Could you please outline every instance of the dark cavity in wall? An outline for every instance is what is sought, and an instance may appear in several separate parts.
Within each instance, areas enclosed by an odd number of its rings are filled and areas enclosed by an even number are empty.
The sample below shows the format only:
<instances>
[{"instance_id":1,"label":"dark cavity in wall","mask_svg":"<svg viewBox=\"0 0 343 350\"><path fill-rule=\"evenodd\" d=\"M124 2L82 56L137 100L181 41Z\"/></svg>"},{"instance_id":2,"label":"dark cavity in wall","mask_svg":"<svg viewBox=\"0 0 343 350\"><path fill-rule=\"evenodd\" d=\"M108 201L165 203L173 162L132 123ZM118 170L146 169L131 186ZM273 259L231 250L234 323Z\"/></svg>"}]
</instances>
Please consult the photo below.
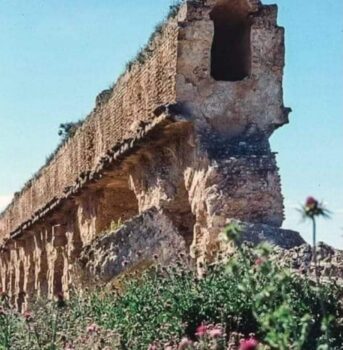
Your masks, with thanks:
<instances>
[{"instance_id":1,"label":"dark cavity in wall","mask_svg":"<svg viewBox=\"0 0 343 350\"><path fill-rule=\"evenodd\" d=\"M214 35L211 53L211 74L214 79L220 81L239 81L250 75L251 63L251 43L250 39L251 25L249 18L249 12L247 8L234 2L221 2L211 11L211 18L214 23ZM238 2L241 4L245 2Z\"/></svg>"},{"instance_id":2,"label":"dark cavity in wall","mask_svg":"<svg viewBox=\"0 0 343 350\"><path fill-rule=\"evenodd\" d=\"M180 181L176 189L176 194L173 200L168 203L164 208L164 212L172 222L178 230L184 239L187 247L189 248L191 246L193 239L193 231L195 223L195 217L192 211L191 206L189 200L188 193L186 189L183 181Z\"/></svg>"}]
</instances>

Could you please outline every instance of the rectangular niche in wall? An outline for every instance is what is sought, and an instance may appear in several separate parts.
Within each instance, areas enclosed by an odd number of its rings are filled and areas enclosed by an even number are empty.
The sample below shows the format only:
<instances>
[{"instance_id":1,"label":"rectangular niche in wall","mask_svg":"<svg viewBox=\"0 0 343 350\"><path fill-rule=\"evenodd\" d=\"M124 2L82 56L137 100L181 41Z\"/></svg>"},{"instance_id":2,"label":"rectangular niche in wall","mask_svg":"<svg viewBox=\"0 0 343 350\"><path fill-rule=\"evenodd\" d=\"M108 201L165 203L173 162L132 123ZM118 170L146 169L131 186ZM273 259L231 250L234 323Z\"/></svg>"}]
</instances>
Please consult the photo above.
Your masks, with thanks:
<instances>
[{"instance_id":1,"label":"rectangular niche in wall","mask_svg":"<svg viewBox=\"0 0 343 350\"><path fill-rule=\"evenodd\" d=\"M211 53L211 74L214 79L220 81L237 81L242 80L250 74L251 66L251 44L250 40L251 24L248 16L249 12L247 8L242 5L244 2L223 2L214 7L211 13L211 18L214 23L214 35Z\"/></svg>"}]
</instances>

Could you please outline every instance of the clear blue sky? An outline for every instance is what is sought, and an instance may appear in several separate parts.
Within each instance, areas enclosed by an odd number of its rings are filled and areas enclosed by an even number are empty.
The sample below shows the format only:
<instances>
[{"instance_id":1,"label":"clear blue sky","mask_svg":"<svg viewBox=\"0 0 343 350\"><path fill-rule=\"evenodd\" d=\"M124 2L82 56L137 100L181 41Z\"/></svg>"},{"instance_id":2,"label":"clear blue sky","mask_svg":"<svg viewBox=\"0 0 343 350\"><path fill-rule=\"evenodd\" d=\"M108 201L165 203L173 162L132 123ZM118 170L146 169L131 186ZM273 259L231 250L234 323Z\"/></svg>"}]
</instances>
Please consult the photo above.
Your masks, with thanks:
<instances>
[{"instance_id":1,"label":"clear blue sky","mask_svg":"<svg viewBox=\"0 0 343 350\"><path fill-rule=\"evenodd\" d=\"M0 0L0 165L0 206L4 206L14 192L39 168L58 142L57 130L60 123L84 117L93 108L96 95L111 84L122 70L125 64L146 41L154 26L167 11L170 0ZM301 223L295 208L310 194L324 200L333 212L332 220L319 222L319 238L343 249L343 35L343 0L269 0L264 3L277 3L279 7L279 24L286 27L286 39L285 104L293 109L290 125L276 131L271 141L273 149L279 152L278 160L281 171L287 218L284 226L298 230L309 240L310 225Z\"/></svg>"}]
</instances>

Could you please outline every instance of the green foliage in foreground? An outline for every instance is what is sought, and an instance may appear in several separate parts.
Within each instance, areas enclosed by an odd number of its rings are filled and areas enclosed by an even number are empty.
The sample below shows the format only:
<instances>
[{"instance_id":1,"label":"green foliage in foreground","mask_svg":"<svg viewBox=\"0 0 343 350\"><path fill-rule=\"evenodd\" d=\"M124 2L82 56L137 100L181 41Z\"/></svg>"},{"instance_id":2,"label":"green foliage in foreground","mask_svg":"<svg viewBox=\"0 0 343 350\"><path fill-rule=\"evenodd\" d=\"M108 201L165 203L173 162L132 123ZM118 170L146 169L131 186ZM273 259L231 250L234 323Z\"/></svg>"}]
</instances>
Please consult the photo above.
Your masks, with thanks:
<instances>
[{"instance_id":1,"label":"green foliage in foreground","mask_svg":"<svg viewBox=\"0 0 343 350\"><path fill-rule=\"evenodd\" d=\"M261 345L260 349L342 349L343 329L343 310L340 303L343 293L342 288L333 283L318 286L309 278L295 274L280 268L269 257L269 248L262 246L255 251L245 246L227 262L218 263L208 267L208 272L202 279L197 278L196 273L181 263L165 268L155 268L145 273L139 278L133 278L124 283L124 289L120 291L114 290L110 292L90 292L85 295L76 295L64 304L37 302L31 313L23 317L4 307L0 312L0 349L105 349L147 349L152 342L158 345L172 340L179 341L184 335L193 340L196 329L201 323L222 324L227 335L237 332L247 335L254 332Z\"/></svg>"}]
</instances>

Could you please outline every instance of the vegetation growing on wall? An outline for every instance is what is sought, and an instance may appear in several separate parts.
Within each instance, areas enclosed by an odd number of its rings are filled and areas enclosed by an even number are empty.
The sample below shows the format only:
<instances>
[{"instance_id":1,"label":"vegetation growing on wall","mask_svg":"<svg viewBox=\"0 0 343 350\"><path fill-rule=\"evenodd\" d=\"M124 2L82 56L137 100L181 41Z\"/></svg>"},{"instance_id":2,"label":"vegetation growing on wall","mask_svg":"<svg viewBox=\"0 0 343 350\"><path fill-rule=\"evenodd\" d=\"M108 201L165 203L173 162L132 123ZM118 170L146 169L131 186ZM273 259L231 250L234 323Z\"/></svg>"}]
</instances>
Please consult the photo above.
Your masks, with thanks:
<instances>
[{"instance_id":1,"label":"vegetation growing on wall","mask_svg":"<svg viewBox=\"0 0 343 350\"><path fill-rule=\"evenodd\" d=\"M84 121L85 120L81 119L75 122L68 122L60 124L58 134L61 138L60 142L54 151L48 156L46 158L45 164L25 183L22 189L14 194L15 198L20 196L25 190L31 186L33 181L39 178L44 167L48 166L52 161L61 148L73 137L79 128L83 125ZM6 211L7 207L6 209L3 211Z\"/></svg>"},{"instance_id":2,"label":"vegetation growing on wall","mask_svg":"<svg viewBox=\"0 0 343 350\"><path fill-rule=\"evenodd\" d=\"M130 71L136 63L144 64L146 60L150 57L153 52L153 43L162 33L168 20L176 16L183 1L179 0L174 4L169 7L169 11L165 19L158 23L155 27L154 31L150 36L146 45L139 50L134 58L127 62L126 67L126 71ZM115 82L111 87L113 89L115 86Z\"/></svg>"},{"instance_id":3,"label":"vegetation growing on wall","mask_svg":"<svg viewBox=\"0 0 343 350\"><path fill-rule=\"evenodd\" d=\"M186 0L176 0L173 4L169 6L169 11L165 18L160 23L156 25L154 30L145 46L139 50L135 57L125 64L125 70L109 88L109 92L113 91L119 80L124 75L126 71L131 71L132 67L137 63L143 64L151 55L153 52L152 44L162 33L168 20L176 16L181 5ZM27 189L31 186L33 181L37 180L41 175L43 169L49 165L59 151L65 144L76 132L79 127L81 127L90 115L75 122L68 122L60 124L58 133L61 137L60 142L52 153L46 157L45 163L32 177L32 178L25 183L21 190L14 194L14 198L18 197ZM11 202L4 210L4 213L12 204ZM202 0L194 0L191 2L202 2Z\"/></svg>"}]
</instances>

